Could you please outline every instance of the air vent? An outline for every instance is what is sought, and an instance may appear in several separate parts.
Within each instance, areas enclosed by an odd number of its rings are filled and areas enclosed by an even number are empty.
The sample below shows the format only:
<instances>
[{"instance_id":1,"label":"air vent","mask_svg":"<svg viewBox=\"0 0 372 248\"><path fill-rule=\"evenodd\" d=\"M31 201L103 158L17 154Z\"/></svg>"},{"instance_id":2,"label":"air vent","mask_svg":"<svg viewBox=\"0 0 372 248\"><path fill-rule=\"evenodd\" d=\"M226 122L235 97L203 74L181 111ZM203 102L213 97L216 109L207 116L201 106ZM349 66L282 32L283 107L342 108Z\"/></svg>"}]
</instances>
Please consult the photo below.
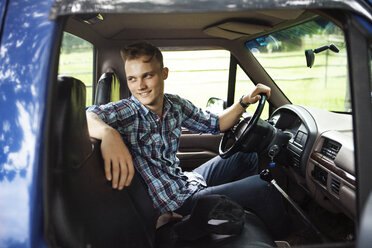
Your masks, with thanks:
<instances>
[{"instance_id":1,"label":"air vent","mask_svg":"<svg viewBox=\"0 0 372 248\"><path fill-rule=\"evenodd\" d=\"M334 177L332 177L331 182L331 186L330 184L332 192L338 195L339 195L340 185L340 180Z\"/></svg>"},{"instance_id":2,"label":"air vent","mask_svg":"<svg viewBox=\"0 0 372 248\"><path fill-rule=\"evenodd\" d=\"M341 147L341 144L332 140L326 139L325 138L321 151L321 153L329 158L333 160L336 158L337 154L339 151Z\"/></svg>"},{"instance_id":3,"label":"air vent","mask_svg":"<svg viewBox=\"0 0 372 248\"><path fill-rule=\"evenodd\" d=\"M315 164L314 169L311 173L314 178L315 179L321 184L325 187L327 187L327 183L328 173L320 167L316 165Z\"/></svg>"}]
</instances>

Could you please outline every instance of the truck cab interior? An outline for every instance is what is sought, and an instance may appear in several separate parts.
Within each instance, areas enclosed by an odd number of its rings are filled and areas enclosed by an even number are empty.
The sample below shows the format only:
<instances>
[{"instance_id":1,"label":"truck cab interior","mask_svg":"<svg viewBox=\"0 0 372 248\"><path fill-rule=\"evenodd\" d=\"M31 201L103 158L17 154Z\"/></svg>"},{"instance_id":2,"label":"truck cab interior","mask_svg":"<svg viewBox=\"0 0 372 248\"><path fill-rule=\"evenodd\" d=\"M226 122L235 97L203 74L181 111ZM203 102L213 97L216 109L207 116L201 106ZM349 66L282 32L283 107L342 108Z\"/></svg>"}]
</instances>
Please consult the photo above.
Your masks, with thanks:
<instances>
[{"instance_id":1,"label":"truck cab interior","mask_svg":"<svg viewBox=\"0 0 372 248\"><path fill-rule=\"evenodd\" d=\"M344 9L307 8L303 6L290 8L240 8L232 6L231 11L175 9L159 4L148 5L143 10L140 3L120 4L120 0L107 5L96 2L84 5L77 11L74 4L57 0L49 17L61 23L59 43L56 44L55 76L48 105L48 130L44 174L44 228L47 242L53 246L64 247L290 247L309 245L316 247L355 247L360 215L357 189L361 179L356 161L363 162L360 155L365 147L355 147L355 138L361 139L363 128L356 134L355 125L363 119L358 109L361 104L354 97L360 90L354 66L359 55L364 53L355 41L364 36L352 13ZM101 105L130 96L120 52L123 46L141 40L146 40L159 47L172 64L175 77L166 90L184 97L193 97L202 109L212 96L228 107L255 85L261 82L272 89L271 98L247 109L251 114L244 114L241 122L230 131L233 135L232 147L227 133L215 136L194 134L185 129L182 133L178 155L183 170L191 170L209 159L239 151L259 153L260 170L269 169L275 181L289 199L288 208L291 218L290 234L282 240L275 240L262 222L254 213L247 211L244 230L241 235L229 237L209 237L192 242L179 241L170 224L155 230L156 216L142 179L136 174L131 185L122 191L114 190L105 178L99 140L89 137L84 109L91 104ZM82 42L66 46L68 39L76 39L90 44L90 71L82 74L78 63L68 68L62 54L79 54ZM223 51L225 60L223 68L204 69L221 57L213 55L205 62L197 53ZM197 83L198 76L192 76L195 71L206 74L204 85ZM193 69L184 69L184 64L195 64Z\"/></svg>"}]
</instances>

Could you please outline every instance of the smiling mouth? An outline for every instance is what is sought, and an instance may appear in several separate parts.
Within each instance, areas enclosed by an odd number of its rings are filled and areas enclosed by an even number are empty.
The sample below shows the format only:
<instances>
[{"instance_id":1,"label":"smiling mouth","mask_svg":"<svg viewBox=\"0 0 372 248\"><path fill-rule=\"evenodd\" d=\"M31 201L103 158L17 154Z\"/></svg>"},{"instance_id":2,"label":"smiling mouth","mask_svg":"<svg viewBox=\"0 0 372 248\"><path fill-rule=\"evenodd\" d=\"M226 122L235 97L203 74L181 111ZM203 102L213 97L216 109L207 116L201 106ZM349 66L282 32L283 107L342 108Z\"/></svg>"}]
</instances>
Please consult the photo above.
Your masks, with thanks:
<instances>
[{"instance_id":1,"label":"smiling mouth","mask_svg":"<svg viewBox=\"0 0 372 248\"><path fill-rule=\"evenodd\" d=\"M142 97L146 97L150 95L151 91L150 89L150 91L142 92L138 93L138 95Z\"/></svg>"}]
</instances>

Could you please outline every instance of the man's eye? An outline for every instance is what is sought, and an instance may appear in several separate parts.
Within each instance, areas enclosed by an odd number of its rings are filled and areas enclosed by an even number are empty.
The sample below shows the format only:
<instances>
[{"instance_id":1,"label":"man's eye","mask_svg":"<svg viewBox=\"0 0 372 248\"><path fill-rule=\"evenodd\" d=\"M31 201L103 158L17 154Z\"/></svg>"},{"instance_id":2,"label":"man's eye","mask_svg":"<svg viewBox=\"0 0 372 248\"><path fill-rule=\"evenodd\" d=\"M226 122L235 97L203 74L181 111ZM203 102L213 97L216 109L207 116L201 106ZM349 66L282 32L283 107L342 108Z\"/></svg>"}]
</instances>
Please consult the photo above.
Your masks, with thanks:
<instances>
[{"instance_id":1,"label":"man's eye","mask_svg":"<svg viewBox=\"0 0 372 248\"><path fill-rule=\"evenodd\" d=\"M145 78L150 78L154 75L151 74L145 74Z\"/></svg>"}]
</instances>

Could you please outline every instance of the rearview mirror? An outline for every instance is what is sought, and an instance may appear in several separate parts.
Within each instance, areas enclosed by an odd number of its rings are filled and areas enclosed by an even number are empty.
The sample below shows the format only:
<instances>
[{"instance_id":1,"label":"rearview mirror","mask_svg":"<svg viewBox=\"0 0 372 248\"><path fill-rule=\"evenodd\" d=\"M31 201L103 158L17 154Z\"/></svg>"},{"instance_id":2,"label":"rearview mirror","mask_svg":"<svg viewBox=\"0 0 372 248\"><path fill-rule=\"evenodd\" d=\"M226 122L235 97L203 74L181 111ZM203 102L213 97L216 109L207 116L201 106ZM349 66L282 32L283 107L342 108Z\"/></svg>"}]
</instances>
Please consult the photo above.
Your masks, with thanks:
<instances>
[{"instance_id":1,"label":"rearview mirror","mask_svg":"<svg viewBox=\"0 0 372 248\"><path fill-rule=\"evenodd\" d=\"M227 104L225 100L215 97L211 97L207 102L206 106L206 110L210 111L211 113L218 114L222 113L224 109L226 109Z\"/></svg>"}]
</instances>

